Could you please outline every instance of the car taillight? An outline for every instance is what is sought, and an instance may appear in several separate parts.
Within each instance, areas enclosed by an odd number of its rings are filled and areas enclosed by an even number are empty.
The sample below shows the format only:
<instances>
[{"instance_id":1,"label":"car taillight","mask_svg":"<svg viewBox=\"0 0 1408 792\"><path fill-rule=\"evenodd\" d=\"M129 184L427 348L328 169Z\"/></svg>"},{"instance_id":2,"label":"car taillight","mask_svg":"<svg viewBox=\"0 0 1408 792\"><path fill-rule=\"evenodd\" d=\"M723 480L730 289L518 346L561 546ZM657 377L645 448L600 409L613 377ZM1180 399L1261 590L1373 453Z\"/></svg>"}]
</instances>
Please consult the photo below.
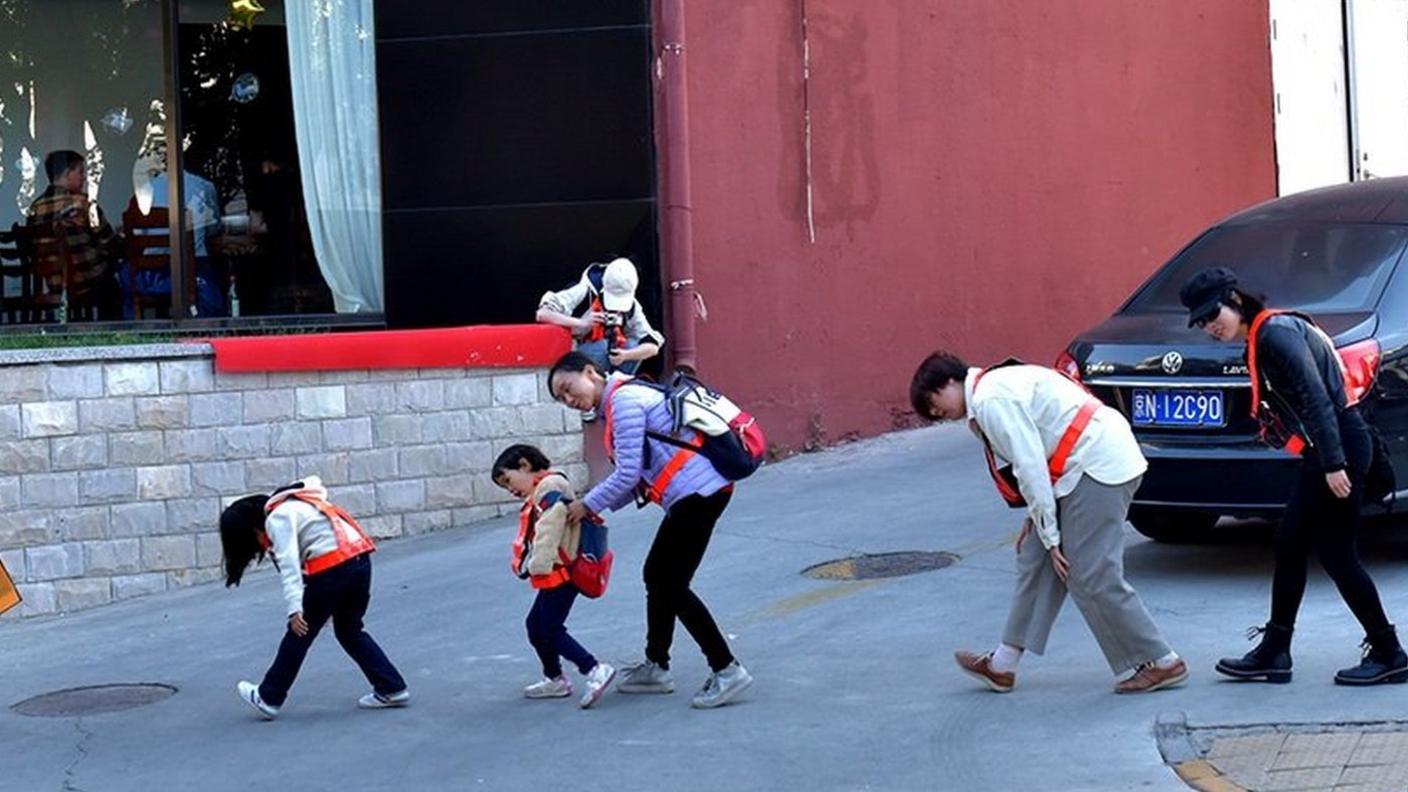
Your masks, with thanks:
<instances>
[{"instance_id":1,"label":"car taillight","mask_svg":"<svg viewBox=\"0 0 1408 792\"><path fill-rule=\"evenodd\" d=\"M1081 379L1079 365L1069 351L1063 351L1056 360L1055 365L1055 369L1078 383Z\"/></svg>"},{"instance_id":2,"label":"car taillight","mask_svg":"<svg viewBox=\"0 0 1408 792\"><path fill-rule=\"evenodd\" d=\"M1345 388L1349 404L1356 404L1366 396L1376 381L1381 359L1381 347L1376 340L1370 339L1337 349L1345 370Z\"/></svg>"}]
</instances>

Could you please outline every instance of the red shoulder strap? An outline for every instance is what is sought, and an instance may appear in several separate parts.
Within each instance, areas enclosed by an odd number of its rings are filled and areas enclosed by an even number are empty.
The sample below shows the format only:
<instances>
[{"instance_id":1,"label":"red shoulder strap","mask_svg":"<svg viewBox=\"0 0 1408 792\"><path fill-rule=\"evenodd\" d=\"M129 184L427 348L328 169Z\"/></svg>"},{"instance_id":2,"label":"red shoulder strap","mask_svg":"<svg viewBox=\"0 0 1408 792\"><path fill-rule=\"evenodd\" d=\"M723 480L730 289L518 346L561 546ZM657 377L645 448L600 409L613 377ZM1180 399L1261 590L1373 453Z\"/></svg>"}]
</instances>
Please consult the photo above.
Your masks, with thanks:
<instances>
[{"instance_id":1,"label":"red shoulder strap","mask_svg":"<svg viewBox=\"0 0 1408 792\"><path fill-rule=\"evenodd\" d=\"M603 433L603 441L608 457L614 460L614 437L612 421L614 412L614 406L612 398L620 387L630 382L630 378L618 381L615 385L609 385L602 398L603 419L605 423Z\"/></svg>"},{"instance_id":2,"label":"red shoulder strap","mask_svg":"<svg viewBox=\"0 0 1408 792\"><path fill-rule=\"evenodd\" d=\"M1250 410L1252 418L1258 418L1260 411L1261 401L1261 378L1259 374L1257 359L1257 340L1260 331L1265 322L1274 316L1287 312L1282 310L1267 309L1259 313L1251 322L1248 334L1247 351L1248 370L1251 382L1251 401Z\"/></svg>"}]
</instances>

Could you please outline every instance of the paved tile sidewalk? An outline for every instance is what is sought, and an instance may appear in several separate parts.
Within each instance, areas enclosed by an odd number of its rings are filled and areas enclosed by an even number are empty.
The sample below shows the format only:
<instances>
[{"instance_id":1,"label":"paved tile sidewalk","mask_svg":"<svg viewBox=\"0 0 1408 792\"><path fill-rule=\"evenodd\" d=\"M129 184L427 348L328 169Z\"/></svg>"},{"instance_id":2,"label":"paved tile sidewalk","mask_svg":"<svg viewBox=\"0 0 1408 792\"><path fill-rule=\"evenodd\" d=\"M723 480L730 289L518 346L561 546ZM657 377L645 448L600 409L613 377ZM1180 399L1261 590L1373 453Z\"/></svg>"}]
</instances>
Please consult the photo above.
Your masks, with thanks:
<instances>
[{"instance_id":1,"label":"paved tile sidewalk","mask_svg":"<svg viewBox=\"0 0 1408 792\"><path fill-rule=\"evenodd\" d=\"M1383 723L1345 726L1325 726L1249 727L1239 734L1232 730L1216 730L1218 734L1194 742L1208 745L1204 757L1175 763L1174 769L1190 787L1208 792L1291 792L1297 790L1320 790L1338 792L1401 792L1408 789L1408 723Z\"/></svg>"}]
</instances>

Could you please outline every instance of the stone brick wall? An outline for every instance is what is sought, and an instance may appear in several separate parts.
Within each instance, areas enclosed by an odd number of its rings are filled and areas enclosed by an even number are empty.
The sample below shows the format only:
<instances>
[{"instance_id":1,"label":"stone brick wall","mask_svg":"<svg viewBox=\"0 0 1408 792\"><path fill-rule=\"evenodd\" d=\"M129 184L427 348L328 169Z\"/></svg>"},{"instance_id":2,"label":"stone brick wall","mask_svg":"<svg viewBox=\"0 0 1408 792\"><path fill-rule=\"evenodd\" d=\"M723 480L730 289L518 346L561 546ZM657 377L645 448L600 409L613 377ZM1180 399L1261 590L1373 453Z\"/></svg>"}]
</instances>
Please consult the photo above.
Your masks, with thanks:
<instances>
[{"instance_id":1,"label":"stone brick wall","mask_svg":"<svg viewBox=\"0 0 1408 792\"><path fill-rule=\"evenodd\" d=\"M580 417L549 399L544 370L479 368L250 374L216 374L209 346L162 345L0 353L0 559L15 579L26 602L5 619L76 610L220 578L221 551L216 530L222 506L240 495L269 490L307 474L320 474L335 501L350 511L378 538L413 535L483 520L518 508L486 475L495 454L510 442L533 442L577 480L585 480Z\"/></svg>"}]
</instances>

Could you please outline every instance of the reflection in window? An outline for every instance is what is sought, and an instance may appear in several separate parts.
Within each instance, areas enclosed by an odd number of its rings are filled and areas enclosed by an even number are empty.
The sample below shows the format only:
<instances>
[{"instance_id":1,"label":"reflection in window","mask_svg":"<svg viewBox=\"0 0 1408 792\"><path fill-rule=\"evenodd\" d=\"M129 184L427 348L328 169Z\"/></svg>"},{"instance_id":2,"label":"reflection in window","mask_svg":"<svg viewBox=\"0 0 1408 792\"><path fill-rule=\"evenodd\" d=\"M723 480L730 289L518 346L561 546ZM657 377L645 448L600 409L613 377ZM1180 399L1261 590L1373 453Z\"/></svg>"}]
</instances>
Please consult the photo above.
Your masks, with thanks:
<instances>
[{"instance_id":1,"label":"reflection in window","mask_svg":"<svg viewBox=\"0 0 1408 792\"><path fill-rule=\"evenodd\" d=\"M197 258L227 285L227 308L244 314L339 313L379 313L382 309L379 156L376 117L374 42L365 35L372 25L370 0L345 0L335 3L262 3L243 8L235 25L222 4L184 3L180 34L183 135L188 142L188 170L197 170L218 198L221 234L207 261L197 238Z\"/></svg>"},{"instance_id":2,"label":"reflection in window","mask_svg":"<svg viewBox=\"0 0 1408 792\"><path fill-rule=\"evenodd\" d=\"M1232 267L1250 290L1266 294L1273 304L1295 307L1310 312L1343 312L1369 310L1375 304L1408 237L1408 231L1397 226L1362 224L1320 224L1309 222L1298 225L1252 225L1215 228L1194 243L1174 261L1159 271L1126 309L1131 313L1184 310L1179 300L1179 290L1193 274L1206 267L1223 266Z\"/></svg>"},{"instance_id":3,"label":"reflection in window","mask_svg":"<svg viewBox=\"0 0 1408 792\"><path fill-rule=\"evenodd\" d=\"M162 0L0 0L0 284L0 323L173 318L173 294L182 294L193 318L332 313L378 314L382 309L380 191L371 0L287 3L270 0L176 0L179 21L174 40L165 40ZM183 239L171 240L165 64L175 53L181 117ZM187 264L185 282L173 284L171 251L179 247Z\"/></svg>"}]
</instances>

